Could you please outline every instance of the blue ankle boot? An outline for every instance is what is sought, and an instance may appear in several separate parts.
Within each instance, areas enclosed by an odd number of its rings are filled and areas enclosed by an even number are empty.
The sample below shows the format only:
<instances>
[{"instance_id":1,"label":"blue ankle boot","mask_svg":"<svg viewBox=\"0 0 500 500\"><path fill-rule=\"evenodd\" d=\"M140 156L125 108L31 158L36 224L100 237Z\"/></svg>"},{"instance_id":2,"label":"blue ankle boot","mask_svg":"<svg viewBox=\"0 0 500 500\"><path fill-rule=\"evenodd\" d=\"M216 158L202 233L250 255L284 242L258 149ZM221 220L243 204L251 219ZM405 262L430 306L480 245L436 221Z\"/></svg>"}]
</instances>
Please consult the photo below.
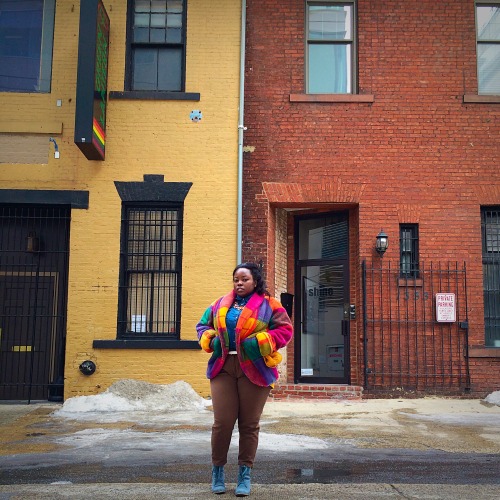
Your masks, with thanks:
<instances>
[{"instance_id":1,"label":"blue ankle boot","mask_svg":"<svg viewBox=\"0 0 500 500\"><path fill-rule=\"evenodd\" d=\"M251 483L251 468L244 465L239 465L238 480L237 486L235 492L236 496L246 496L250 495Z\"/></svg>"},{"instance_id":2,"label":"blue ankle boot","mask_svg":"<svg viewBox=\"0 0 500 500\"><path fill-rule=\"evenodd\" d=\"M222 494L226 492L224 473L224 466L217 466L213 465L212 470L212 492L216 494Z\"/></svg>"}]
</instances>

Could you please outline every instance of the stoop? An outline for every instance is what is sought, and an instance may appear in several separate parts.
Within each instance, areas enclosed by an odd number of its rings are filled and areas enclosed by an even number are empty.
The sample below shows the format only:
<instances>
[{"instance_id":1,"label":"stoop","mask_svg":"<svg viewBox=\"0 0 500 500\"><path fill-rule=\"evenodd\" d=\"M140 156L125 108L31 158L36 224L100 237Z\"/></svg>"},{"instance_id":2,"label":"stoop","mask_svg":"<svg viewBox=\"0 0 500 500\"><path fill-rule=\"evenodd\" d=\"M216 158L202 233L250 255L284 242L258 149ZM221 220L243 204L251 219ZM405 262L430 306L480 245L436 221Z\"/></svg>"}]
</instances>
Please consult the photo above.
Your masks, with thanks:
<instances>
[{"instance_id":1,"label":"stoop","mask_svg":"<svg viewBox=\"0 0 500 500\"><path fill-rule=\"evenodd\" d=\"M303 384L278 384L272 389L269 398L276 401L301 399L308 400L361 400L363 390L362 386L344 385L325 385Z\"/></svg>"}]
</instances>

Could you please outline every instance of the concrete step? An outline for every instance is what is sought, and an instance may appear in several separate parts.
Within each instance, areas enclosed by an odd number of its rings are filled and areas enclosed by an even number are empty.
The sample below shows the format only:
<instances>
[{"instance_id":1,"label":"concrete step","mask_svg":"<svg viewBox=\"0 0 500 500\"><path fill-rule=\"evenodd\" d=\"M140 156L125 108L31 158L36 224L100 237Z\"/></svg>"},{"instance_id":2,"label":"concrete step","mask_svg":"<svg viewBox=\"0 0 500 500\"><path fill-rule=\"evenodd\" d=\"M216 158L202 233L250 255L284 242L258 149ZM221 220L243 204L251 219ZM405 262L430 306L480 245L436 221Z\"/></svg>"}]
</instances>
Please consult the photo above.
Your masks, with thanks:
<instances>
[{"instance_id":1,"label":"concrete step","mask_svg":"<svg viewBox=\"0 0 500 500\"><path fill-rule=\"evenodd\" d=\"M362 400L363 386L344 385L340 384L336 385L312 384L277 384L272 390L270 394L270 398L277 401L282 400L310 399L311 400L317 399L326 400L338 399L343 400Z\"/></svg>"}]
</instances>

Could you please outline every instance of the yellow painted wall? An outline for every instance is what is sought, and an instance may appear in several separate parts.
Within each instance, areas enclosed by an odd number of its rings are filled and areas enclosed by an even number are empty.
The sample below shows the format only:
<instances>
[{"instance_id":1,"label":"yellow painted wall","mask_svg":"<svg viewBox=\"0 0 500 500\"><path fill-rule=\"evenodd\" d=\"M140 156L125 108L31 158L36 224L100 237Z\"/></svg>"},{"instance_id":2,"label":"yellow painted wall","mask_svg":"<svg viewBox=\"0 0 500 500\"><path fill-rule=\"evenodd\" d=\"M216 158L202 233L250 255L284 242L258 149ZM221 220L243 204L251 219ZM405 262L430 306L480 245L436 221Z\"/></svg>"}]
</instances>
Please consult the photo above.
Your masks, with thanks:
<instances>
[{"instance_id":1,"label":"yellow painted wall","mask_svg":"<svg viewBox=\"0 0 500 500\"><path fill-rule=\"evenodd\" d=\"M65 397L102 392L117 379L130 378L156 383L170 383L180 380L188 381L201 395L208 395L209 387L205 372L208 356L197 350L130 350L92 349L93 339L116 339L121 202L113 181L143 181L143 174L163 174L165 182L193 182L185 201L183 246L183 275L181 340L196 339L195 325L208 303L231 288L231 272L236 263L237 173L237 134L241 6L238 0L188 0L186 92L200 92L200 101L108 100L106 136L106 161L88 161L73 142L78 43L79 3L59 0L56 6L52 80L52 88L49 94L0 93L0 136L15 131L14 139L24 132L45 134L47 138L47 163L38 164L2 163L0 170L1 189L62 189L89 191L89 209L72 209L71 218L65 385ZM124 91L126 15L126 1L105 0L104 4L110 18L110 46L108 76L108 91ZM97 365L96 373L90 376L81 375L77 366L86 359L92 359ZM202 110L203 120L193 124L188 116L193 109ZM55 160L53 146L48 140L52 135L59 145L60 158ZM2 148L8 148L10 143L4 140ZM63 106L56 106L59 98Z\"/></svg>"}]
</instances>

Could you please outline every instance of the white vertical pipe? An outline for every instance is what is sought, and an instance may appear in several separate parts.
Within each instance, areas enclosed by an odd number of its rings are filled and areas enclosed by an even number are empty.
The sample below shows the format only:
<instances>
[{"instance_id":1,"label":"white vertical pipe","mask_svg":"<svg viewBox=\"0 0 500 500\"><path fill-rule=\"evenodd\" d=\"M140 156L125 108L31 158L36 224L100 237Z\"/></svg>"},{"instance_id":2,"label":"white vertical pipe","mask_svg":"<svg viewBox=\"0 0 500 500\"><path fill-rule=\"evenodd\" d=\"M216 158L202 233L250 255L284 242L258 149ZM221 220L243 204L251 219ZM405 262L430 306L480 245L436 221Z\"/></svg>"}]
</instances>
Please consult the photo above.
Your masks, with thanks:
<instances>
[{"instance_id":1,"label":"white vertical pipe","mask_svg":"<svg viewBox=\"0 0 500 500\"><path fill-rule=\"evenodd\" d=\"M245 68L246 23L246 0L242 0L241 4L241 22L240 45L240 71L239 94L239 106L238 129L238 184L237 188L238 192L237 213L237 264L241 263L242 253L242 213L243 209L242 202L243 176L243 137L245 128L244 125L244 90Z\"/></svg>"}]
</instances>

